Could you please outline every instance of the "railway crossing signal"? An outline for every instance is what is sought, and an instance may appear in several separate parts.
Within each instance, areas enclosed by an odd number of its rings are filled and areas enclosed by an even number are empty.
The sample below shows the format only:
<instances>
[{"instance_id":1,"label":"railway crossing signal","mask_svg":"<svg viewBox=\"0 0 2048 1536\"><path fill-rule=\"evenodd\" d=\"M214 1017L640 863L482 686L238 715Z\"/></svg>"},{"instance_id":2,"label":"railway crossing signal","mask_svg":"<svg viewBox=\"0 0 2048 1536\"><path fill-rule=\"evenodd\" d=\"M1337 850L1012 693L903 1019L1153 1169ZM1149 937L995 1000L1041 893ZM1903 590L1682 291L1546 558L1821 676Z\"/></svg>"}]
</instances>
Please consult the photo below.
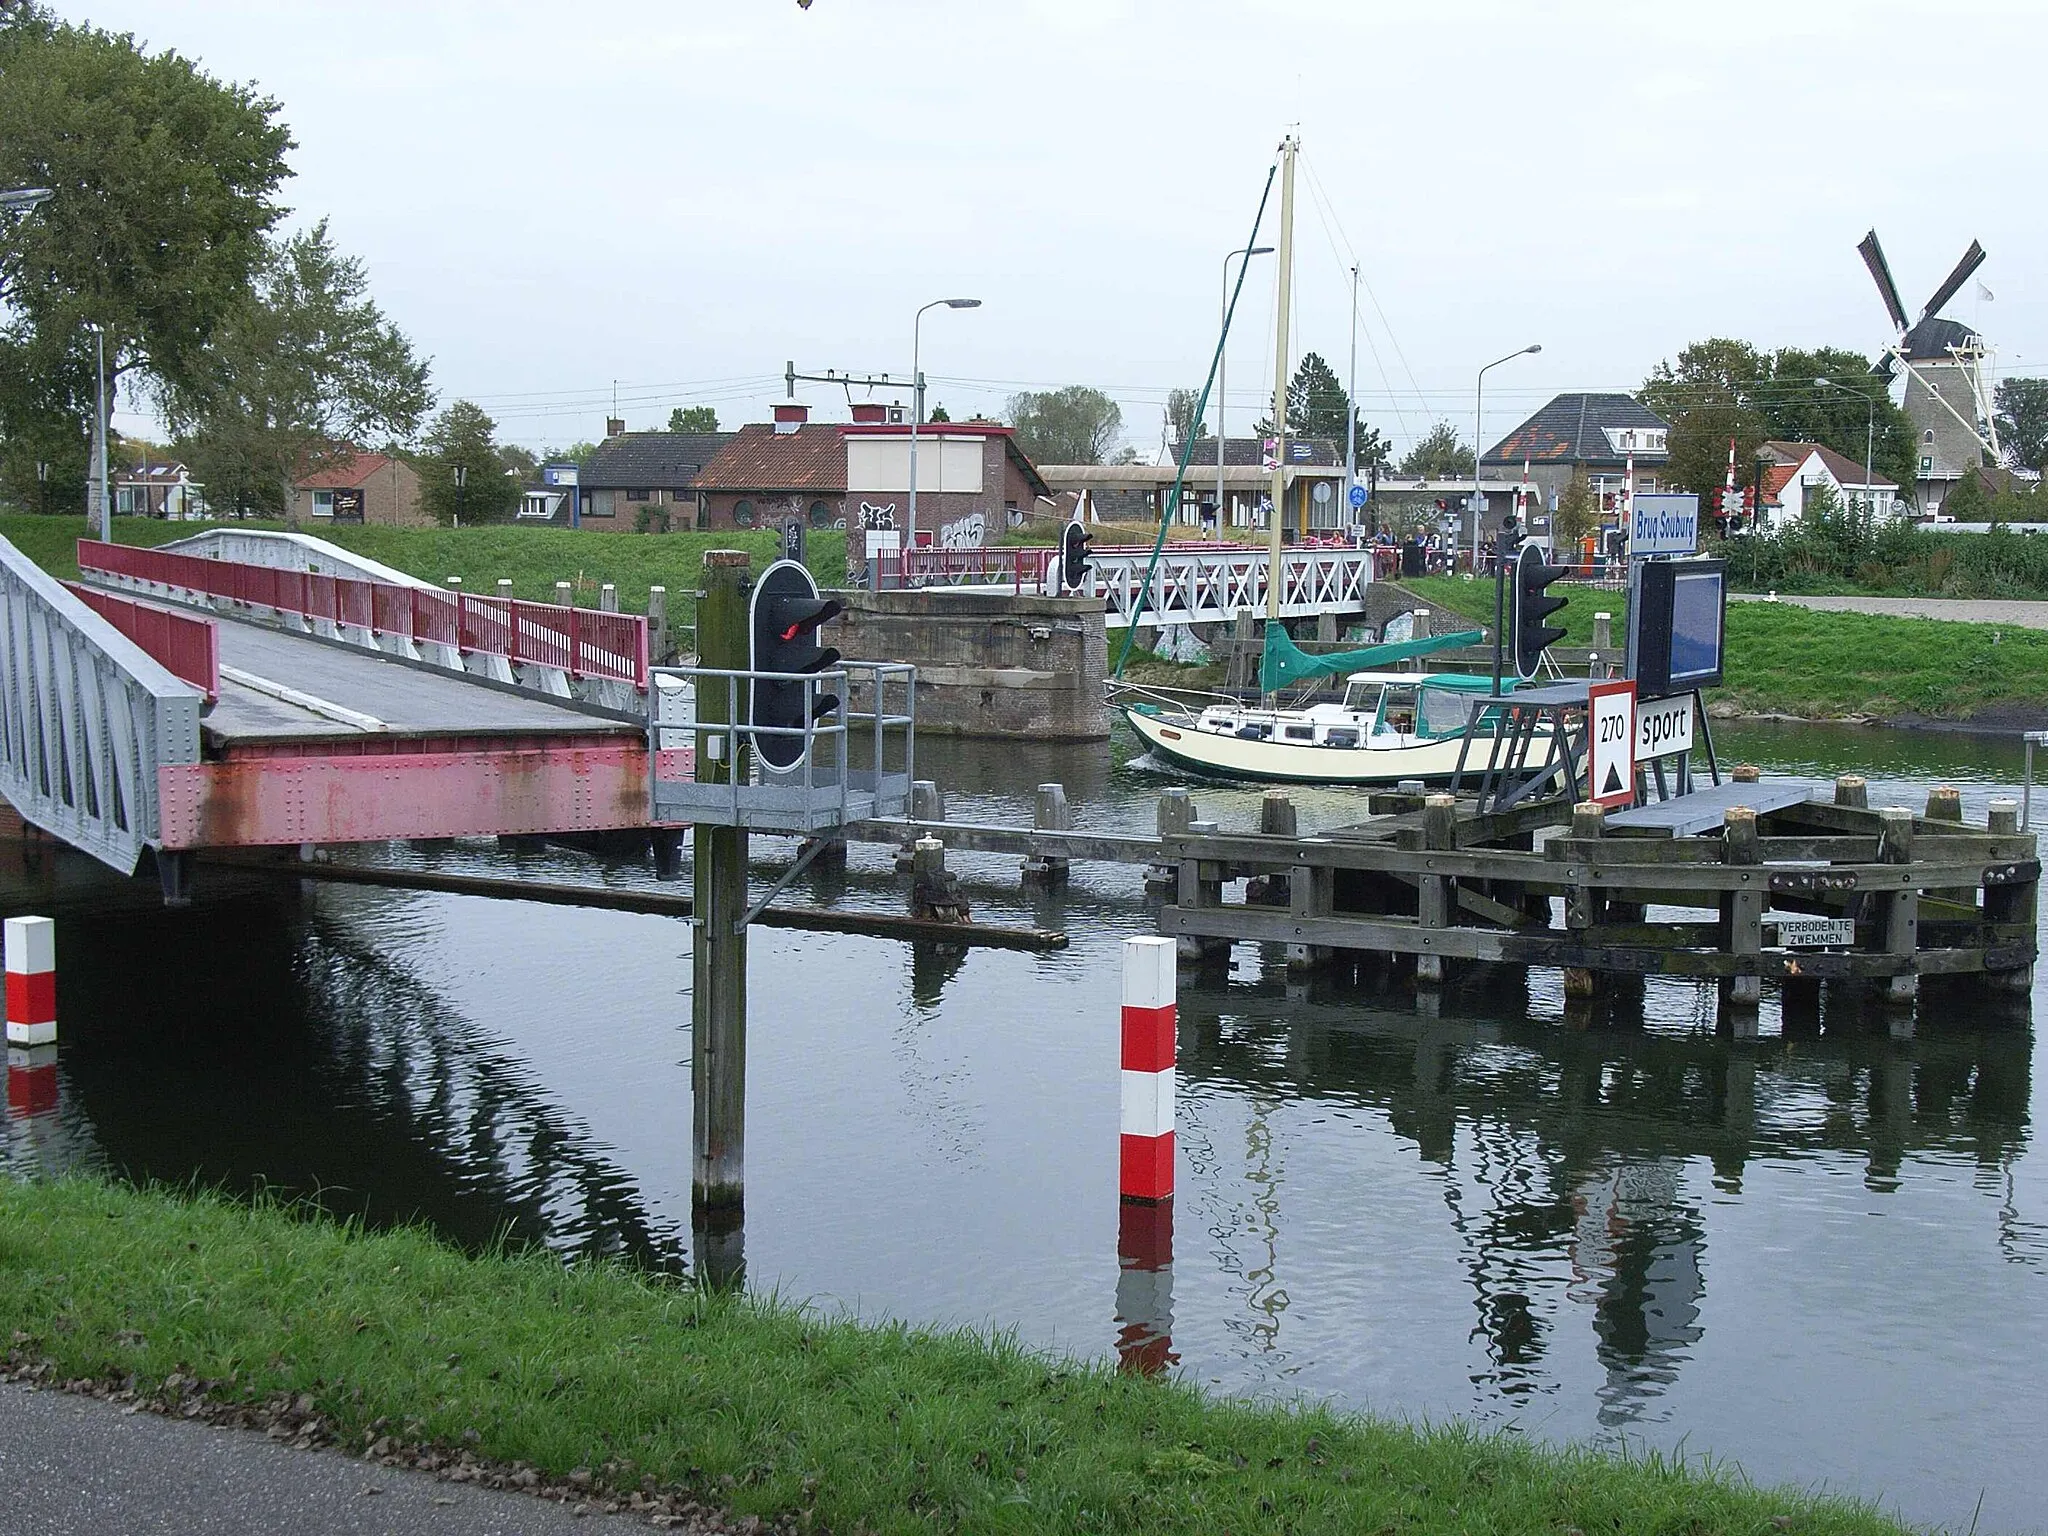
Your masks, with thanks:
<instances>
[{"instance_id":1,"label":"railway crossing signal","mask_svg":"<svg viewBox=\"0 0 2048 1536\"><path fill-rule=\"evenodd\" d=\"M808 675L827 670L840 661L840 651L818 643L818 628L843 611L839 600L821 598L814 578L804 566L788 559L771 564L756 583L751 601L751 672ZM805 752L803 735L759 733L760 726L798 732L838 709L839 699L793 677L755 679L751 685L750 724L758 729L752 743L761 763L782 771L800 766Z\"/></svg>"},{"instance_id":2,"label":"railway crossing signal","mask_svg":"<svg viewBox=\"0 0 2048 1536\"><path fill-rule=\"evenodd\" d=\"M1519 552L1513 572L1513 616L1514 658L1517 674L1525 680L1536 676L1544 650L1567 633L1563 626L1545 622L1566 604L1565 597L1549 595L1546 588L1567 574L1567 566L1548 564L1538 546L1525 544Z\"/></svg>"}]
</instances>

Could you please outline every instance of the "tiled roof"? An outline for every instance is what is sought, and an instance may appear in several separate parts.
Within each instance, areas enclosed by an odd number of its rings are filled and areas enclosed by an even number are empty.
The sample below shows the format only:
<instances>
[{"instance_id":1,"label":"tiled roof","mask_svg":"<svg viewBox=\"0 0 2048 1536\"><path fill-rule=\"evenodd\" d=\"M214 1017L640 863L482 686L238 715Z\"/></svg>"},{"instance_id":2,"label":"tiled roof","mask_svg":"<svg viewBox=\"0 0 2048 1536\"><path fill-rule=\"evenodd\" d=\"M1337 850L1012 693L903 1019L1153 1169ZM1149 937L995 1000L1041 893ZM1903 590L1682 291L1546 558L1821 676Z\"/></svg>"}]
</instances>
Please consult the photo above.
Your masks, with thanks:
<instances>
[{"instance_id":1,"label":"tiled roof","mask_svg":"<svg viewBox=\"0 0 2048 1536\"><path fill-rule=\"evenodd\" d=\"M1480 461L1486 464L1519 464L1526 460L1536 464L1621 463L1623 456L1616 454L1605 435L1605 428L1669 430L1669 423L1628 394L1567 393L1558 395L1489 450ZM1658 462L1666 455L1639 451L1634 457L1643 462Z\"/></svg>"},{"instance_id":2,"label":"tiled roof","mask_svg":"<svg viewBox=\"0 0 2048 1536\"><path fill-rule=\"evenodd\" d=\"M298 489L321 489L352 488L360 486L374 473L395 461L390 456L375 452L356 452L345 461L299 479L293 483Z\"/></svg>"},{"instance_id":3,"label":"tiled roof","mask_svg":"<svg viewBox=\"0 0 2048 1536\"><path fill-rule=\"evenodd\" d=\"M1333 440L1316 438L1290 438L1288 463L1327 467L1342 466L1342 447ZM1229 437L1224 440L1224 467L1262 467L1264 462L1264 440L1258 437ZM1217 446L1215 438L1211 436L1196 439L1189 469L1202 465L1215 466ZM1298 447L1308 449L1308 457L1297 456L1294 451ZM1181 445L1175 444L1176 463Z\"/></svg>"},{"instance_id":4,"label":"tiled roof","mask_svg":"<svg viewBox=\"0 0 2048 1536\"><path fill-rule=\"evenodd\" d=\"M704 466L693 483L696 489L728 491L810 490L844 492L847 467L844 434L839 424L804 424L796 432L776 433L769 424L748 424L735 433Z\"/></svg>"},{"instance_id":5,"label":"tiled roof","mask_svg":"<svg viewBox=\"0 0 2048 1536\"><path fill-rule=\"evenodd\" d=\"M1765 469L1763 476L1763 500L1774 504L1782 502L1782 492L1796 475L1800 465L1796 464L1776 465Z\"/></svg>"},{"instance_id":6,"label":"tiled roof","mask_svg":"<svg viewBox=\"0 0 2048 1536\"><path fill-rule=\"evenodd\" d=\"M1865 485L1865 471L1863 465L1822 444L1771 439L1762 446L1782 463L1802 464L1811 456L1818 455L1829 472L1843 486L1860 486ZM1873 469L1871 484L1896 489L1892 482L1877 478Z\"/></svg>"},{"instance_id":7,"label":"tiled roof","mask_svg":"<svg viewBox=\"0 0 2048 1536\"><path fill-rule=\"evenodd\" d=\"M684 433L652 431L619 434L608 438L593 451L580 470L579 483L586 489L692 489L697 475L735 435L728 433Z\"/></svg>"}]
</instances>

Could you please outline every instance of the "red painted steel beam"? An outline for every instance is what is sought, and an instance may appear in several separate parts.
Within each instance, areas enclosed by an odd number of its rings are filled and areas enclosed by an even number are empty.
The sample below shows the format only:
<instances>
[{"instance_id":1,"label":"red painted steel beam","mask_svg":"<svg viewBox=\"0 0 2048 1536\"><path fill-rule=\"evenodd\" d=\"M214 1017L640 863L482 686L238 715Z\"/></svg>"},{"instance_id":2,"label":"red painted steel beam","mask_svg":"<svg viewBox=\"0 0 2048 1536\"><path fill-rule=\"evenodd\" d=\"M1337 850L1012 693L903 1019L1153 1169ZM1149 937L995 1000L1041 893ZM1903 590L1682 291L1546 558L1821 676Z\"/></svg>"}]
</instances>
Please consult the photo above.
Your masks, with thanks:
<instances>
[{"instance_id":1,"label":"red painted steel beam","mask_svg":"<svg viewBox=\"0 0 2048 1536\"><path fill-rule=\"evenodd\" d=\"M603 746L524 743L492 751L247 758L159 767L160 836L167 849L252 846L610 830L650 826L650 757L643 743ZM659 754L664 778L689 778L691 753L678 750Z\"/></svg>"}]
</instances>

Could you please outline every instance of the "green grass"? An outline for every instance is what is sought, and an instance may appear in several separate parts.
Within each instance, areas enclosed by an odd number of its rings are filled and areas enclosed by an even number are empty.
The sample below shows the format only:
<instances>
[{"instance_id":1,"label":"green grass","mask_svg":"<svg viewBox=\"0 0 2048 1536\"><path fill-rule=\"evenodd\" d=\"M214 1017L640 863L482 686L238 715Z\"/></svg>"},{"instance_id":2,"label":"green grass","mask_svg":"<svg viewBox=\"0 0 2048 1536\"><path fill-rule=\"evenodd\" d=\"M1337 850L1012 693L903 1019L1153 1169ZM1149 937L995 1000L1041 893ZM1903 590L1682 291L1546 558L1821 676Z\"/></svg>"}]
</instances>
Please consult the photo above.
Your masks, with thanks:
<instances>
[{"instance_id":1,"label":"green grass","mask_svg":"<svg viewBox=\"0 0 2048 1536\"><path fill-rule=\"evenodd\" d=\"M1453 613L1491 629L1494 621L1495 587L1491 578L1471 579L1453 576L1399 577L1399 585L1430 603L1433 607ZM1553 595L1565 595L1566 605L1560 612L1567 633L1563 645L1586 646L1592 644L1593 614L1607 611L1612 617L1612 641L1617 647L1626 641L1627 593L1619 591L1607 591L1564 582L1549 589ZM1433 625L1433 632L1443 632L1444 625Z\"/></svg>"},{"instance_id":2,"label":"green grass","mask_svg":"<svg viewBox=\"0 0 2048 1536\"><path fill-rule=\"evenodd\" d=\"M129 1379L146 1396L174 1372L199 1376L228 1401L306 1392L348 1445L361 1448L379 1419L405 1426L402 1439L454 1446L556 1475L609 1466L628 1488L647 1476L763 1517L802 1510L833 1531L1451 1533L1876 1533L1902 1530L1862 1504L1765 1489L1664 1461L1534 1449L1510 1437L1207 1399L1194 1390L1034 1354L1004 1340L852 1324L769 1301L709 1295L600 1262L567 1266L543 1253L465 1255L414 1230L373 1234L284 1211L86 1181L0 1182L0 1319L24 1354L50 1359L61 1378Z\"/></svg>"},{"instance_id":3,"label":"green grass","mask_svg":"<svg viewBox=\"0 0 2048 1536\"><path fill-rule=\"evenodd\" d=\"M670 592L672 618L689 612L688 596L701 586L702 556L707 549L742 548L751 551L757 571L779 555L779 536L771 531L629 535L550 528L495 525L462 529L308 524L302 530L420 578L438 582L457 575L471 591L494 592L497 579L511 578L517 598L553 602L556 581L572 581L579 605L595 606L600 585L613 582L625 611L643 612L649 587L664 584ZM83 517L0 515L0 532L44 568L64 579L76 579L75 542L86 534ZM277 530L284 524L257 522L216 525L121 517L114 522L117 542L152 546L190 535L212 526ZM824 586L844 586L846 537L841 530L818 530L807 536L807 564Z\"/></svg>"}]
</instances>

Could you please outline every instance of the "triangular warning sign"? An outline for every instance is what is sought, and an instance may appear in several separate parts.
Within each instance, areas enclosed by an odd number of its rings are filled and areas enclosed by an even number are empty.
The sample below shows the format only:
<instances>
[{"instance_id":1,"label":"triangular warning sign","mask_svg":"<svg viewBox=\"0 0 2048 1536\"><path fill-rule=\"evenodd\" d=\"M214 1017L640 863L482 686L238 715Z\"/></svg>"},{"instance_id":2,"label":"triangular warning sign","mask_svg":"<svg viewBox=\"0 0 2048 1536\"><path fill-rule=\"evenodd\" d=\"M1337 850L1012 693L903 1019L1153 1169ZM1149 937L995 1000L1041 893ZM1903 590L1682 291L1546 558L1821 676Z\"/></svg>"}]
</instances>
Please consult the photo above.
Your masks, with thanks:
<instances>
[{"instance_id":1,"label":"triangular warning sign","mask_svg":"<svg viewBox=\"0 0 2048 1536\"><path fill-rule=\"evenodd\" d=\"M1602 796L1609 796L1621 793L1625 787L1617 765L1610 763L1607 769L1607 775L1600 792Z\"/></svg>"}]
</instances>

